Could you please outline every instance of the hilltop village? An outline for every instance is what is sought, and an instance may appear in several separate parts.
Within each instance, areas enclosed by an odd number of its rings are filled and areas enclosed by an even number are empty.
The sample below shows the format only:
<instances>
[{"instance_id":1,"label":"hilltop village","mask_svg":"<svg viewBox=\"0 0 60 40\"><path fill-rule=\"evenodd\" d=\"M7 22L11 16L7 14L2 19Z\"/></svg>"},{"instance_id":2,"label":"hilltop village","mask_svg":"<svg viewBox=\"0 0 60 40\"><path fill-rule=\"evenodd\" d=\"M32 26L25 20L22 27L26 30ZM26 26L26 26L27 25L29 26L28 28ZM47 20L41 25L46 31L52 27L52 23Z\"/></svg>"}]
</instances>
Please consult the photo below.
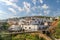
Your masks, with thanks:
<instances>
[{"instance_id":1,"label":"hilltop village","mask_svg":"<svg viewBox=\"0 0 60 40\"><path fill-rule=\"evenodd\" d=\"M49 17L44 17L34 16L30 16L32 17L28 17L16 18L11 19L13 18L11 18L7 20L7 23L11 26L7 29L10 31L22 31L20 30L27 31L36 31L41 30L45 30L50 27L52 22L53 22L54 18L55 19L57 18Z\"/></svg>"},{"instance_id":2,"label":"hilltop village","mask_svg":"<svg viewBox=\"0 0 60 40\"><path fill-rule=\"evenodd\" d=\"M54 19L57 19L54 17L48 17L36 16L29 16L31 17L27 17L15 18L10 18L6 20L2 20L0 23L0 31L2 28L1 27L4 22L5 24L5 22L9 24L10 25L7 30L12 31L22 31L20 30L29 31L35 31L40 30L44 30L50 27L50 26Z\"/></svg>"}]
</instances>

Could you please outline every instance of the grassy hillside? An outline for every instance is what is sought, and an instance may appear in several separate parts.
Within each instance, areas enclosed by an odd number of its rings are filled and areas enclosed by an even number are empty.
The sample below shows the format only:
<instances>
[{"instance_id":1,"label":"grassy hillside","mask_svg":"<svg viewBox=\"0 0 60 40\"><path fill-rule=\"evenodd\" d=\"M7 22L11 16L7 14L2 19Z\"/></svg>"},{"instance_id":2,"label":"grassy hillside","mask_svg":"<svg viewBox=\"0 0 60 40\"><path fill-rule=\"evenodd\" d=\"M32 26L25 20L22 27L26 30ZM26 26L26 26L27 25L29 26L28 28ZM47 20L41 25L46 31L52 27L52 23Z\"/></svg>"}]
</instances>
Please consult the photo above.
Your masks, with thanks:
<instances>
[{"instance_id":1,"label":"grassy hillside","mask_svg":"<svg viewBox=\"0 0 60 40\"><path fill-rule=\"evenodd\" d=\"M29 34L24 33L26 34L22 34L10 35L0 35L0 40L46 40L44 38L40 38L39 35L33 34L35 35Z\"/></svg>"},{"instance_id":2,"label":"grassy hillside","mask_svg":"<svg viewBox=\"0 0 60 40\"><path fill-rule=\"evenodd\" d=\"M53 34L55 38L60 39L60 19L59 22L56 29L55 28L55 33Z\"/></svg>"}]
</instances>

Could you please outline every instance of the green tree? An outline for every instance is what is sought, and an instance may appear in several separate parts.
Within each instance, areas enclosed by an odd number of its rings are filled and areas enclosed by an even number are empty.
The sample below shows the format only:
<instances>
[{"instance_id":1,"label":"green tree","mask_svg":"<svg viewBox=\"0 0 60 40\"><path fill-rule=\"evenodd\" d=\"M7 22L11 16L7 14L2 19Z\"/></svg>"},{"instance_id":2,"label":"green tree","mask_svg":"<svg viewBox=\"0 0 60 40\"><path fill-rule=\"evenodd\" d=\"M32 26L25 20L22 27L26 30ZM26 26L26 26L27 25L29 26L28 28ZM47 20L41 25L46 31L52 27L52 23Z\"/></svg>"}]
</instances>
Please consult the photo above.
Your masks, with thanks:
<instances>
[{"instance_id":1,"label":"green tree","mask_svg":"<svg viewBox=\"0 0 60 40\"><path fill-rule=\"evenodd\" d=\"M24 34L12 35L12 40L46 40L43 38L39 38L39 35L36 35L34 36L30 34L25 33L27 34Z\"/></svg>"},{"instance_id":2,"label":"green tree","mask_svg":"<svg viewBox=\"0 0 60 40\"><path fill-rule=\"evenodd\" d=\"M5 23L2 24L3 29L6 30L8 29L9 25L9 24L5 22Z\"/></svg>"},{"instance_id":3,"label":"green tree","mask_svg":"<svg viewBox=\"0 0 60 40\"><path fill-rule=\"evenodd\" d=\"M0 36L0 40L2 40L1 34Z\"/></svg>"},{"instance_id":4,"label":"green tree","mask_svg":"<svg viewBox=\"0 0 60 40\"><path fill-rule=\"evenodd\" d=\"M2 35L1 33L0 38L0 40L11 40L11 35Z\"/></svg>"}]
</instances>

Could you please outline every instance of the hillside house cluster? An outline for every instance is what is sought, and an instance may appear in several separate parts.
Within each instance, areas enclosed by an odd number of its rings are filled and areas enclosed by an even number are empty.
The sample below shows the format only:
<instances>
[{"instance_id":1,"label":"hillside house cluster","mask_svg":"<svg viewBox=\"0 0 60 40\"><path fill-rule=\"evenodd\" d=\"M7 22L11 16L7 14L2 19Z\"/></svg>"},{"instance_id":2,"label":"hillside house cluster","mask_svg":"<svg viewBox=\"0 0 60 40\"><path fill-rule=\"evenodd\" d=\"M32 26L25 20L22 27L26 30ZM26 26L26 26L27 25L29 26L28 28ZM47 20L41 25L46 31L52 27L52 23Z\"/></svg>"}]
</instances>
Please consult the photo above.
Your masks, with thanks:
<instances>
[{"instance_id":1,"label":"hillside house cluster","mask_svg":"<svg viewBox=\"0 0 60 40\"><path fill-rule=\"evenodd\" d=\"M35 31L40 30L44 30L49 27L50 27L50 25L53 20L52 18L45 18L33 17L27 17L23 18L19 18L18 20L16 19L9 19L8 22L11 26L9 27L10 30L18 30L20 26L20 30L21 28L27 31ZM11 25L16 25L14 26ZM19 26L18 28L16 27Z\"/></svg>"}]
</instances>

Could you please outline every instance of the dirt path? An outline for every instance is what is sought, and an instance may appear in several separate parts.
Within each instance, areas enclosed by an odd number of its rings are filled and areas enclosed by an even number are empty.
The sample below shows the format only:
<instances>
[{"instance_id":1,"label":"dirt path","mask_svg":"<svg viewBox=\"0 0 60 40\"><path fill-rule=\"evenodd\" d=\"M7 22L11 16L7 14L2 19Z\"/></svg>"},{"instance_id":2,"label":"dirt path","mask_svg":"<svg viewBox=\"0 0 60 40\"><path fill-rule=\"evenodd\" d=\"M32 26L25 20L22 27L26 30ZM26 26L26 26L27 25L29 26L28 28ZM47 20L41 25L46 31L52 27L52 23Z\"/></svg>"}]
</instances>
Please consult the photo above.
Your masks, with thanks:
<instances>
[{"instance_id":1,"label":"dirt path","mask_svg":"<svg viewBox=\"0 0 60 40\"><path fill-rule=\"evenodd\" d=\"M59 22L58 19L56 22L55 20L47 30L52 33L53 33Z\"/></svg>"},{"instance_id":2,"label":"dirt path","mask_svg":"<svg viewBox=\"0 0 60 40\"><path fill-rule=\"evenodd\" d=\"M40 33L39 36L42 37L47 40L53 40L45 34Z\"/></svg>"}]
</instances>

